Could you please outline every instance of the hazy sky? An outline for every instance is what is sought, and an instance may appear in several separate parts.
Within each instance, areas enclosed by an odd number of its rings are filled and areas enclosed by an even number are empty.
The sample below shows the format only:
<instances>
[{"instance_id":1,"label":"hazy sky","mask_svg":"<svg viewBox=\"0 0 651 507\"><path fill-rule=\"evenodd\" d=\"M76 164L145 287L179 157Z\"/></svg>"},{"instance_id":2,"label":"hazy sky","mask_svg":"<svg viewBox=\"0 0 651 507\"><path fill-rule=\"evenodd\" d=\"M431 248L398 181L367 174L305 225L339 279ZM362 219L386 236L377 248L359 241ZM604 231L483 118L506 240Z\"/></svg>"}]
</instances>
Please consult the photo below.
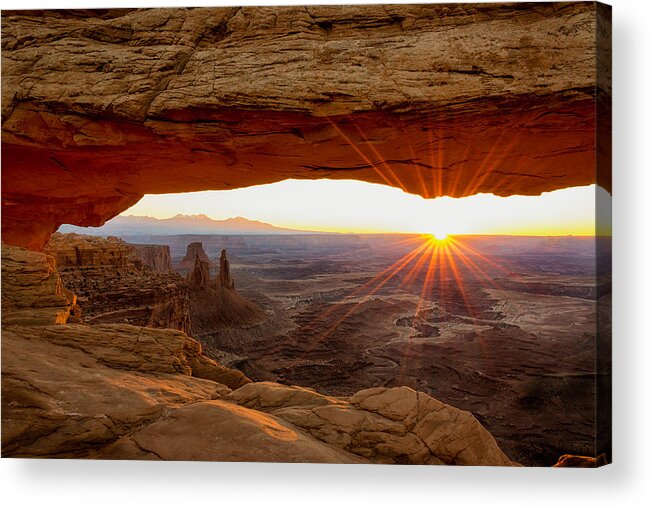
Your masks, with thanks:
<instances>
[{"instance_id":1,"label":"hazy sky","mask_svg":"<svg viewBox=\"0 0 651 507\"><path fill-rule=\"evenodd\" d=\"M441 197L434 199L426 199L386 186L351 180L288 180L278 183L224 191L209 191L179 194L148 195L122 215L145 215L161 218L167 218L177 214L205 214L217 220L237 216L266 222L277 226L308 230L350 232L399 232L471 234L592 235L595 231L595 192L608 199L608 194L600 187L591 186L570 188L534 196L497 197L491 194L483 194L462 198Z\"/></svg>"}]
</instances>

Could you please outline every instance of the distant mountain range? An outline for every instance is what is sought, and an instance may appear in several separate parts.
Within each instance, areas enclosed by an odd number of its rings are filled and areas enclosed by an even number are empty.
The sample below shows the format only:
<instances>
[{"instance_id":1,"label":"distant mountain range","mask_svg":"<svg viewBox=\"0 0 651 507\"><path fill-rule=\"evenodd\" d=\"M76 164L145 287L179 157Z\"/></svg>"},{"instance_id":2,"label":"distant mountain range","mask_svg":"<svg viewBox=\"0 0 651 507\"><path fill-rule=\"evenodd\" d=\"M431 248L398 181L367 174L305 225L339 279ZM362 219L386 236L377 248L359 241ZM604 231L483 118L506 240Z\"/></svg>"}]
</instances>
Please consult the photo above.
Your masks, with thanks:
<instances>
[{"instance_id":1,"label":"distant mountain range","mask_svg":"<svg viewBox=\"0 0 651 507\"><path fill-rule=\"evenodd\" d=\"M308 231L277 227L270 224L241 217L230 218L223 220L215 220L203 214L195 215L185 215L179 214L171 218L162 219L146 216L129 215L125 216L117 216L100 227L79 227L67 224L60 227L59 231L65 233L70 232L103 236L170 235L194 234L231 235L293 234L312 233Z\"/></svg>"}]
</instances>

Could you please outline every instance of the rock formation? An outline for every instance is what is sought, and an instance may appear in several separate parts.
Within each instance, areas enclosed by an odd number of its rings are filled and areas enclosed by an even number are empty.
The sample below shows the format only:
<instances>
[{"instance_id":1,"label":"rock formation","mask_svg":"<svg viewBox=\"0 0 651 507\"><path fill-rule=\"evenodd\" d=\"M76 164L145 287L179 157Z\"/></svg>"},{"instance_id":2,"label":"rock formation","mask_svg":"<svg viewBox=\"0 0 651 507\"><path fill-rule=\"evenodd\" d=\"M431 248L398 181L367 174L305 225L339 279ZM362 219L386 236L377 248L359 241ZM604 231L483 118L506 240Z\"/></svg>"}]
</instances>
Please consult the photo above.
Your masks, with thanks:
<instances>
[{"instance_id":1,"label":"rock formation","mask_svg":"<svg viewBox=\"0 0 651 507\"><path fill-rule=\"evenodd\" d=\"M610 190L610 9L603 4L560 3L316 6L168 9L73 13L66 11L3 11L2 150L2 229L4 242L40 249L60 224L98 225L136 203L144 194L234 188L294 178L352 178L399 187L428 197L489 192L499 195L534 194L565 187L598 183ZM596 121L601 125L600 138L595 140Z\"/></svg>"},{"instance_id":2,"label":"rock formation","mask_svg":"<svg viewBox=\"0 0 651 507\"><path fill-rule=\"evenodd\" d=\"M552 466L555 467L587 468L596 468L607 465L608 462L605 454L601 454L597 457L581 456L572 455L568 454L564 454L559 458L557 463Z\"/></svg>"},{"instance_id":3,"label":"rock formation","mask_svg":"<svg viewBox=\"0 0 651 507\"><path fill-rule=\"evenodd\" d=\"M167 273L172 271L172 265L169 245L128 244L142 260L144 266L153 272L158 273Z\"/></svg>"},{"instance_id":4,"label":"rock formation","mask_svg":"<svg viewBox=\"0 0 651 507\"><path fill-rule=\"evenodd\" d=\"M188 246L186 256L183 261L183 265L187 262L186 258L193 253L195 254L194 268L187 276L187 282L189 289L190 313L194 336L201 339L229 326L246 327L258 322L264 317L264 311L255 304L242 297L235 289L235 284L230 272L230 263L227 257L226 249L221 251L219 273L214 280L210 280L209 265L207 259L201 243L192 243Z\"/></svg>"},{"instance_id":5,"label":"rock formation","mask_svg":"<svg viewBox=\"0 0 651 507\"><path fill-rule=\"evenodd\" d=\"M361 391L348 399L329 397L308 389L263 382L249 384L224 397L246 407L266 412L293 424L320 440L363 457L374 463L473 465L513 465L499 448L493 438L469 412L462 411L440 402L424 393L407 388L374 388Z\"/></svg>"},{"instance_id":6,"label":"rock formation","mask_svg":"<svg viewBox=\"0 0 651 507\"><path fill-rule=\"evenodd\" d=\"M269 383L253 384L242 373L223 367L203 355L201 345L181 331L140 327L124 324L87 325L66 323L61 317L62 300L56 274L45 255L3 245L3 261L2 418L2 455L21 457L251 461L358 463L448 463L471 465L512 465L489 434L472 416L410 389L371 389L346 399L323 396L311 390ZM33 287L43 302L34 314L33 299L24 295Z\"/></svg>"},{"instance_id":7,"label":"rock formation","mask_svg":"<svg viewBox=\"0 0 651 507\"><path fill-rule=\"evenodd\" d=\"M53 257L56 262L56 266L61 272L61 268L74 267L97 267L101 266L110 267L116 270L123 268L136 268L141 269L143 264L141 259L136 255L133 248L120 239L115 237L104 238L77 234L68 234L54 233L44 251Z\"/></svg>"},{"instance_id":8,"label":"rock formation","mask_svg":"<svg viewBox=\"0 0 651 507\"><path fill-rule=\"evenodd\" d=\"M222 249L220 257L219 272L216 282L218 286L230 290L234 290L235 286L234 281L231 277L230 272L230 263L227 257L226 249Z\"/></svg>"},{"instance_id":9,"label":"rock formation","mask_svg":"<svg viewBox=\"0 0 651 507\"><path fill-rule=\"evenodd\" d=\"M352 178L394 186L428 197L489 192L499 195L535 194L564 187L598 183L610 191L610 10L592 3L269 7L84 11L2 11L2 237L6 243L40 250L60 224L98 225L136 203L144 194L235 188L293 178ZM3 370L2 450L4 456L293 461L511 464L477 420L422 393L401 388L364 390L347 399L324 397L315 392L274 384L247 384L248 379L205 358L198 343L181 331L118 324L96 325L104 319L136 321L158 326L182 321L182 308L168 292L159 300L160 283L150 292L129 273L145 269L116 243L110 254L66 247L59 257L63 278L85 296L79 299L91 325L80 324L76 296L65 288L49 257L3 246L2 298ZM242 321L255 313L233 289L216 285L212 290L227 303L212 306L205 323ZM153 301L154 317L142 300Z\"/></svg>"},{"instance_id":10,"label":"rock formation","mask_svg":"<svg viewBox=\"0 0 651 507\"><path fill-rule=\"evenodd\" d=\"M44 251L53 256L64 284L76 294L84 311L84 320L89 323L127 323L143 326L178 329L190 333L190 321L187 288L183 280L178 274L171 272L158 273L145 268L145 263L132 246L119 239L57 233L52 236Z\"/></svg>"},{"instance_id":11,"label":"rock formation","mask_svg":"<svg viewBox=\"0 0 651 507\"><path fill-rule=\"evenodd\" d=\"M181 262L180 266L182 270L192 271L195 267L197 257L201 261L207 262L210 268L210 260L204 250L202 242L193 242L187 245L186 253Z\"/></svg>"},{"instance_id":12,"label":"rock formation","mask_svg":"<svg viewBox=\"0 0 651 507\"><path fill-rule=\"evenodd\" d=\"M58 273L55 268L55 261L53 257L23 249L9 246L2 243L2 325L19 325L24 323L37 324L62 324L68 322L78 322L81 318L81 310L78 304L76 295L64 286Z\"/></svg>"},{"instance_id":13,"label":"rock formation","mask_svg":"<svg viewBox=\"0 0 651 507\"><path fill-rule=\"evenodd\" d=\"M204 290L208 288L210 284L210 264L208 261L202 260L198 254L196 254L194 268L187 276L187 282L189 290Z\"/></svg>"}]
</instances>

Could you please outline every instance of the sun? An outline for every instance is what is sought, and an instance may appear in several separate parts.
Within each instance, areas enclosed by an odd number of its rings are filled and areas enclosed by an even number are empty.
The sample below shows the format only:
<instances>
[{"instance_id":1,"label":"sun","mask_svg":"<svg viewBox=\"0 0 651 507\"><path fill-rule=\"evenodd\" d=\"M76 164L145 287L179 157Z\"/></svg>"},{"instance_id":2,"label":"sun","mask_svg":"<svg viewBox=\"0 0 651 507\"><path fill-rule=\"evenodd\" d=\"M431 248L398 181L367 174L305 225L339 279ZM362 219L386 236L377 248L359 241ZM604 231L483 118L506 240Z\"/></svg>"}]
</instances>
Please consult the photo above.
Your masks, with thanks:
<instances>
[{"instance_id":1,"label":"sun","mask_svg":"<svg viewBox=\"0 0 651 507\"><path fill-rule=\"evenodd\" d=\"M425 237L432 243L440 243L445 242L450 239L448 233L447 233L440 230L439 231L435 231L430 233L424 234L424 238Z\"/></svg>"}]
</instances>

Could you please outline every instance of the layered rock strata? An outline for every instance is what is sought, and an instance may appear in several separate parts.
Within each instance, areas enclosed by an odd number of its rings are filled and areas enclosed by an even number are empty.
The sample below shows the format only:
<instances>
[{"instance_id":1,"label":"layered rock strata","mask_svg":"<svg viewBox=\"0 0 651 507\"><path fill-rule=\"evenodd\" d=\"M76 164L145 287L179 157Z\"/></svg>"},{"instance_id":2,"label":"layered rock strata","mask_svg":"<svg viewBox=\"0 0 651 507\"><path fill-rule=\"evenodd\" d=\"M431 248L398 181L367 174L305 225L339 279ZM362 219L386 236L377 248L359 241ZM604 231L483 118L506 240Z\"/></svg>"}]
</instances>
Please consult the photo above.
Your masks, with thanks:
<instances>
[{"instance_id":1,"label":"layered rock strata","mask_svg":"<svg viewBox=\"0 0 651 507\"><path fill-rule=\"evenodd\" d=\"M24 323L41 324L76 322L81 319L81 310L78 304L76 295L65 287L55 267L55 261L53 257L11 246L2 243L2 325L19 325Z\"/></svg>"},{"instance_id":2,"label":"layered rock strata","mask_svg":"<svg viewBox=\"0 0 651 507\"><path fill-rule=\"evenodd\" d=\"M129 10L103 15L63 11L3 11L2 150L2 229L5 242L39 249L60 224L99 225L135 203L145 194L234 188L295 178L346 178L390 185L428 197L489 192L499 195L530 194L597 182L609 190L608 133L595 141L596 111L606 133L610 112L610 14L609 7L587 2L556 3L315 6Z\"/></svg>"},{"instance_id":3,"label":"layered rock strata","mask_svg":"<svg viewBox=\"0 0 651 507\"><path fill-rule=\"evenodd\" d=\"M141 259L145 267L156 273L167 273L173 270L169 246L165 245L133 244L129 244L129 245Z\"/></svg>"},{"instance_id":4,"label":"layered rock strata","mask_svg":"<svg viewBox=\"0 0 651 507\"><path fill-rule=\"evenodd\" d=\"M56 233L50 240L45 251L54 257L60 275L66 287L75 293L84 312L84 320L89 323L126 323L143 326L178 329L190 333L190 322L187 287L182 278L174 272L155 272L150 269L132 246L117 238L108 238Z\"/></svg>"}]
</instances>

